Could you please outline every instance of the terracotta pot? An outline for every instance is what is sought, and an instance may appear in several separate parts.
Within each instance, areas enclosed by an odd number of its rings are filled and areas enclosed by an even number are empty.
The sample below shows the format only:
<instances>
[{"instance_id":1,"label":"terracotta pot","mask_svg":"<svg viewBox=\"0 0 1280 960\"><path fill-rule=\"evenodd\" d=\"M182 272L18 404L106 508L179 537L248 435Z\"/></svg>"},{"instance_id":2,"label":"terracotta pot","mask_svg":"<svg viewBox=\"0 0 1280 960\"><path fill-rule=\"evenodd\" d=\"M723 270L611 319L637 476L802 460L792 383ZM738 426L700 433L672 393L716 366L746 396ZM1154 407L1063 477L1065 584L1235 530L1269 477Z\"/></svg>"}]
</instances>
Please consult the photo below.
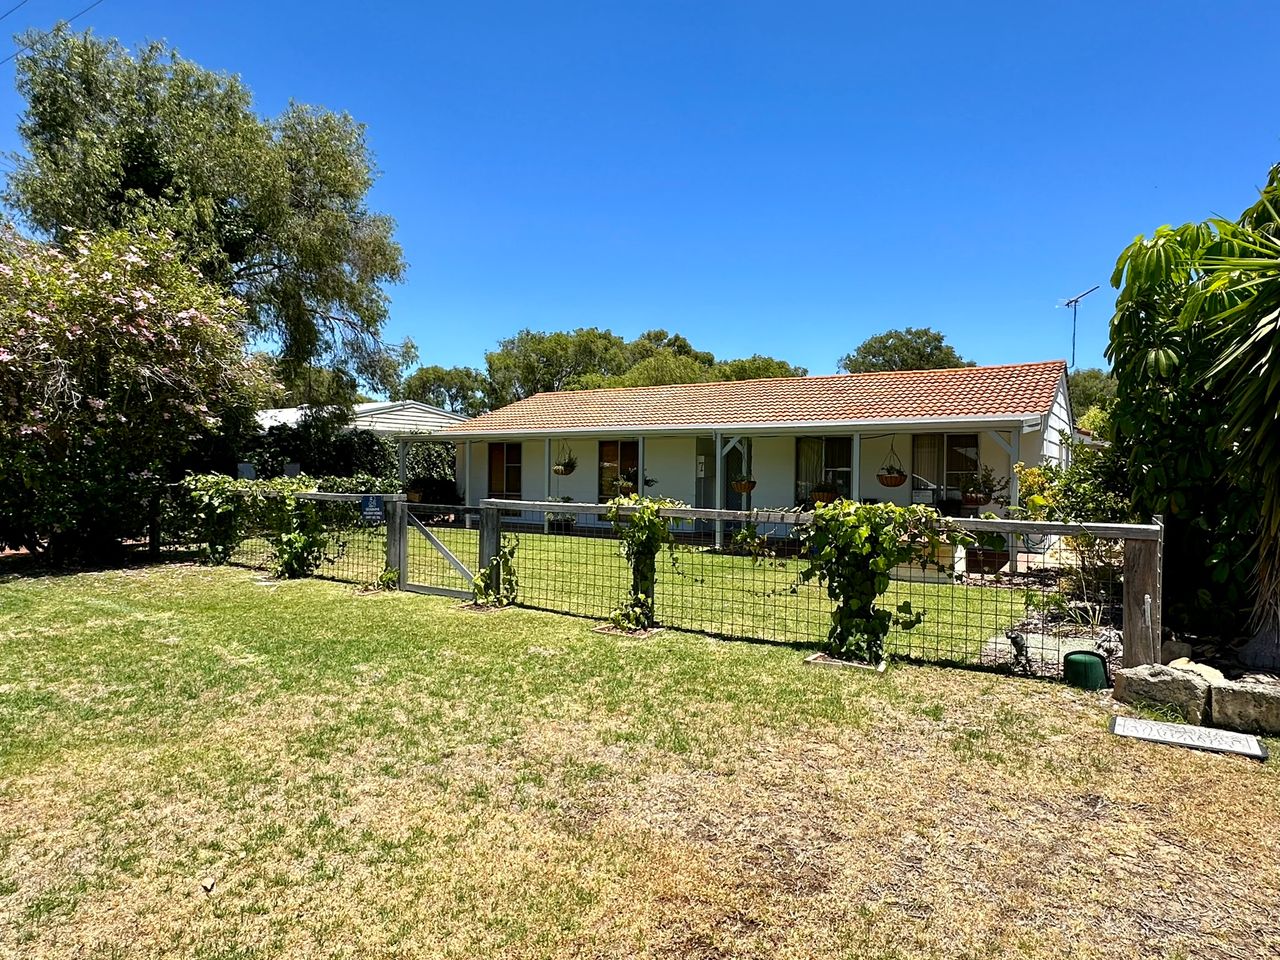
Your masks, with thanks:
<instances>
[{"instance_id":1,"label":"terracotta pot","mask_svg":"<svg viewBox=\"0 0 1280 960\"><path fill-rule=\"evenodd\" d=\"M878 482L883 486L893 488L900 486L906 481L906 474L899 474L881 473L877 475Z\"/></svg>"},{"instance_id":2,"label":"terracotta pot","mask_svg":"<svg viewBox=\"0 0 1280 960\"><path fill-rule=\"evenodd\" d=\"M735 492L742 494L747 494L754 490L758 481L753 480L735 480L730 483Z\"/></svg>"},{"instance_id":3,"label":"terracotta pot","mask_svg":"<svg viewBox=\"0 0 1280 960\"><path fill-rule=\"evenodd\" d=\"M812 492L812 498L815 502L828 504L833 502L837 499L838 495L836 492Z\"/></svg>"}]
</instances>

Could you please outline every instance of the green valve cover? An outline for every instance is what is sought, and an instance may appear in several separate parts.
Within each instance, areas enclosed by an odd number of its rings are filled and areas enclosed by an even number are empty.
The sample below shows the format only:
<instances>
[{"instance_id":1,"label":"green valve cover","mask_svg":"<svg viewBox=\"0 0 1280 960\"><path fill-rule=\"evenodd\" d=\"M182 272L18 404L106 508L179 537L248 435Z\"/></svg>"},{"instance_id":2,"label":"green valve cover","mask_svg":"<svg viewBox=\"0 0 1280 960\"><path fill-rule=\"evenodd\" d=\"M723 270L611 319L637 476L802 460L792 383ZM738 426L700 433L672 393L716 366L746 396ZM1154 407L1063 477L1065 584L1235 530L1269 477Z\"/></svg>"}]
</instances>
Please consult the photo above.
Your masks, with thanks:
<instances>
[{"instance_id":1,"label":"green valve cover","mask_svg":"<svg viewBox=\"0 0 1280 960\"><path fill-rule=\"evenodd\" d=\"M1074 651L1066 654L1063 660L1063 677L1066 682L1076 687L1087 690L1099 690L1108 686L1107 666L1105 658L1094 651Z\"/></svg>"}]
</instances>

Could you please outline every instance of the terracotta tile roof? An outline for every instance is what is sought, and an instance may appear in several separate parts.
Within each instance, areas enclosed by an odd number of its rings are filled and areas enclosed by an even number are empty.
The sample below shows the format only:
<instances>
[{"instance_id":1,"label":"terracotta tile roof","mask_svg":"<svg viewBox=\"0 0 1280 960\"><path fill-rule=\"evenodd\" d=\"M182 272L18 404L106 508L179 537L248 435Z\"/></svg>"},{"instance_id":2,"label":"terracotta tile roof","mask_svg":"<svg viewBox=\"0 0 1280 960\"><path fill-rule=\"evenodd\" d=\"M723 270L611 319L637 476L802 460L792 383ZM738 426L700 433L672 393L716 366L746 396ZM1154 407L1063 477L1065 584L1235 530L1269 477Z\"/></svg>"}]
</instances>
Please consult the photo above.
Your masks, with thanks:
<instances>
[{"instance_id":1,"label":"terracotta tile roof","mask_svg":"<svg viewBox=\"0 0 1280 960\"><path fill-rule=\"evenodd\" d=\"M1060 361L951 369L786 378L541 393L440 431L441 438L454 434L522 434L567 431L704 427L876 421L966 417L1033 416L1050 412L1066 363Z\"/></svg>"}]
</instances>

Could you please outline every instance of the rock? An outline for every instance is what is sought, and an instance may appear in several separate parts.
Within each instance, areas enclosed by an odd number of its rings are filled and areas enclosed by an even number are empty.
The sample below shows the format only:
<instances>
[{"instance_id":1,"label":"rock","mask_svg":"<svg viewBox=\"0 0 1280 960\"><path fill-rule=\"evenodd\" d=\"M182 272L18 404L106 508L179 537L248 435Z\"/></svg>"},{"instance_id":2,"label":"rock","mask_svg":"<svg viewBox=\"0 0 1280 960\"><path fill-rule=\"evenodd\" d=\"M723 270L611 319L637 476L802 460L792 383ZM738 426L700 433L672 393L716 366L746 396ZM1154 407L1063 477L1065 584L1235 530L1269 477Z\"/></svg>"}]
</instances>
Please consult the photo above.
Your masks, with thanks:
<instances>
[{"instance_id":1,"label":"rock","mask_svg":"<svg viewBox=\"0 0 1280 960\"><path fill-rule=\"evenodd\" d=\"M1188 671L1199 675L1212 684L1224 681L1225 677L1221 671L1208 665L1196 662L1187 657L1182 657L1172 661L1167 665L1173 669Z\"/></svg>"},{"instance_id":2,"label":"rock","mask_svg":"<svg viewBox=\"0 0 1280 960\"><path fill-rule=\"evenodd\" d=\"M1144 665L1115 671L1113 698L1128 704L1172 705L1188 723L1201 724L1207 715L1210 683L1197 672L1173 669L1160 665Z\"/></svg>"},{"instance_id":3,"label":"rock","mask_svg":"<svg viewBox=\"0 0 1280 960\"><path fill-rule=\"evenodd\" d=\"M1249 733L1268 735L1280 735L1280 689L1273 685L1242 682L1224 681L1212 685L1211 706L1213 725Z\"/></svg>"},{"instance_id":4,"label":"rock","mask_svg":"<svg viewBox=\"0 0 1280 960\"><path fill-rule=\"evenodd\" d=\"M1191 644L1185 642L1170 640L1161 644L1161 662L1167 665L1174 660L1192 658L1194 651Z\"/></svg>"}]
</instances>

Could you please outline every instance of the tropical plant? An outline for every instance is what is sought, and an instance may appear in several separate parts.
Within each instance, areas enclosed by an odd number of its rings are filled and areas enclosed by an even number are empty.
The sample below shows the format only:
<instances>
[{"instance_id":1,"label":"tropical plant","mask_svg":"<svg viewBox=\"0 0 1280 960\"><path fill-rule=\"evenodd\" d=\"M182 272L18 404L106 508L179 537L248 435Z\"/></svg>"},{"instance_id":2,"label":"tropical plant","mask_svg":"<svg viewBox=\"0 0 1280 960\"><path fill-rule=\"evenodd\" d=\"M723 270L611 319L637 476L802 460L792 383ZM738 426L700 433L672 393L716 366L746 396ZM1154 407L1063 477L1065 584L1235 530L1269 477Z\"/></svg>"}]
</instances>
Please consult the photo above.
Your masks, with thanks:
<instances>
[{"instance_id":1,"label":"tropical plant","mask_svg":"<svg viewBox=\"0 0 1280 960\"><path fill-rule=\"evenodd\" d=\"M1111 418L1114 441L1126 462L1135 504L1143 515L1165 515L1165 625L1233 640L1246 629L1249 610L1274 627L1280 610L1280 436L1274 417L1280 382L1276 353L1280 282L1276 205L1280 195L1280 167L1275 167L1259 203L1235 222L1221 219L1160 228L1150 237L1139 237L1121 254L1112 281L1119 289L1108 352L1119 384Z\"/></svg>"}]
</instances>

